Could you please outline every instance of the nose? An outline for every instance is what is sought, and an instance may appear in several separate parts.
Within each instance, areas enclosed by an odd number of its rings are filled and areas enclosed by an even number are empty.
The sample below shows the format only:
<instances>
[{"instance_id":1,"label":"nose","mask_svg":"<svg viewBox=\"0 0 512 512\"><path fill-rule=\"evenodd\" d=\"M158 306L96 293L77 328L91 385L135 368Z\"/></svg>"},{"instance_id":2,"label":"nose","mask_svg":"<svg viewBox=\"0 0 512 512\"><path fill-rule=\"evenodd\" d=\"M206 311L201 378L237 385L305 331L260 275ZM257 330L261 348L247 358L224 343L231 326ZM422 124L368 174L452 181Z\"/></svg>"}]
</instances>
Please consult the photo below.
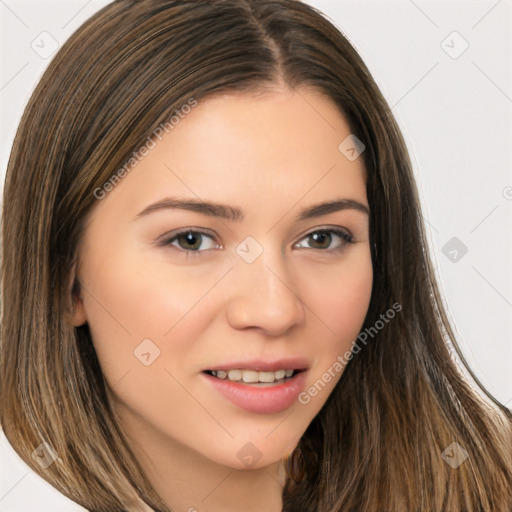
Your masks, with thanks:
<instances>
[{"instance_id":1,"label":"nose","mask_svg":"<svg viewBox=\"0 0 512 512\"><path fill-rule=\"evenodd\" d=\"M273 257L270 253L270 249L266 249L256 260L250 264L240 261L235 269L232 276L236 283L227 305L227 319L231 326L236 329L257 328L272 336L278 336L285 333L294 326L303 323L305 319L304 305L288 276L286 266L283 262L282 257Z\"/></svg>"}]
</instances>

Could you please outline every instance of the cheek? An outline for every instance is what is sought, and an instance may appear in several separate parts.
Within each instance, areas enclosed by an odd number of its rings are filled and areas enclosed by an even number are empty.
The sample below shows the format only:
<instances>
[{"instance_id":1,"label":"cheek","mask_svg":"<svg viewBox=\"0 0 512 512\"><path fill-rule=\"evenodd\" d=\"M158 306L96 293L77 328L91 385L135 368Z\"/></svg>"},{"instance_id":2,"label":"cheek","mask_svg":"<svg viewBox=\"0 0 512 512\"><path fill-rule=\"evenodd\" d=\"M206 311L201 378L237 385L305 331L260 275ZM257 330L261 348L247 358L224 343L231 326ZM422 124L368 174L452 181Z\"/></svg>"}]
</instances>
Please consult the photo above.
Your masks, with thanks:
<instances>
[{"instance_id":1,"label":"cheek","mask_svg":"<svg viewBox=\"0 0 512 512\"><path fill-rule=\"evenodd\" d=\"M318 275L315 283L315 279L308 280L307 304L319 321L319 327L326 335L317 337L318 344L317 361L322 368L327 368L335 361L338 356L349 350L359 334L369 307L372 292L373 280L373 272L370 254L369 250L355 252L345 264L323 273L322 280ZM317 286L321 282L324 286Z\"/></svg>"},{"instance_id":2,"label":"cheek","mask_svg":"<svg viewBox=\"0 0 512 512\"><path fill-rule=\"evenodd\" d=\"M171 418L168 411L175 411L177 416L172 416L173 428L177 431L191 429L187 422L194 420L200 425L204 422L204 412L179 383L184 379L184 370L198 364L194 356L194 343L208 327L214 316L214 305L209 295L223 274L223 269L200 276L182 267L172 268L164 261L144 266L138 258L125 258L111 258L115 265L95 267L93 272L88 272L91 293L84 296L88 321L94 345L105 379L114 393L112 397L118 405L125 404L163 429L169 428Z\"/></svg>"},{"instance_id":3,"label":"cheek","mask_svg":"<svg viewBox=\"0 0 512 512\"><path fill-rule=\"evenodd\" d=\"M372 288L372 275L364 274L354 275L344 278L337 287L334 283L325 297L324 311L326 311L326 317L330 322L330 326L336 333L344 338L348 335L353 335L355 339L362 325L367 312L371 296Z\"/></svg>"},{"instance_id":4,"label":"cheek","mask_svg":"<svg viewBox=\"0 0 512 512\"><path fill-rule=\"evenodd\" d=\"M371 296L373 283L373 270L369 250L360 250L352 254L350 258L343 264L323 272L322 279L316 275L316 287L313 278L310 283L309 291L307 295L315 305L317 314L330 329L331 335L335 333L337 338L344 337L349 334L357 334L362 325L367 312ZM322 286L317 285L322 282Z\"/></svg>"},{"instance_id":5,"label":"cheek","mask_svg":"<svg viewBox=\"0 0 512 512\"><path fill-rule=\"evenodd\" d=\"M97 266L88 273L87 292L83 296L89 325L97 353L105 372L117 367L120 374L137 363L135 352L143 341L149 339L160 351L158 365L174 362L182 351L190 350L190 340L198 337L211 321L213 307L210 293L226 271L223 267L207 273L180 266L172 268L164 258L154 261L150 266L139 257L126 258L126 250L124 258L112 256L108 259L114 264Z\"/></svg>"},{"instance_id":6,"label":"cheek","mask_svg":"<svg viewBox=\"0 0 512 512\"><path fill-rule=\"evenodd\" d=\"M368 251L332 272L328 277L328 286L311 288L309 295L311 307L321 322L317 324L325 335L311 336L315 344L315 362L308 379L305 391L299 395L298 401L316 414L324 404L341 377L351 354L352 346L360 333L367 312L371 297L373 281L373 271L370 255Z\"/></svg>"}]
</instances>

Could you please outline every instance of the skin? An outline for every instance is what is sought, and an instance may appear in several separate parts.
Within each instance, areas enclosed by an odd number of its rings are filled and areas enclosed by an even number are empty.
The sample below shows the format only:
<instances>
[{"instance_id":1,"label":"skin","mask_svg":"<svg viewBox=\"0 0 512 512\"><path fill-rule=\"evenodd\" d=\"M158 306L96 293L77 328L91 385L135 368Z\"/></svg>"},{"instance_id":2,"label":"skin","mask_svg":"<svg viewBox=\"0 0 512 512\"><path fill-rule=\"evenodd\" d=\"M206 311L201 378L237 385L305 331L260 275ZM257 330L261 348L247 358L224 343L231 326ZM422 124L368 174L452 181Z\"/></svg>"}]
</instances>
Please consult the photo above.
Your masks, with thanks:
<instances>
[{"instance_id":1,"label":"skin","mask_svg":"<svg viewBox=\"0 0 512 512\"><path fill-rule=\"evenodd\" d=\"M354 342L362 326L369 304L373 279L367 214L351 208L300 221L294 219L304 207L344 197L368 206L362 157L350 162L337 147L351 132L341 113L329 99L312 89L293 91L275 88L263 94L218 95L204 99L93 208L79 250L77 276L82 288L70 322L76 326L88 322L115 411L135 453L158 492L173 511L247 511L281 511L284 480L281 459L290 454L342 375L342 370L307 404L297 403L280 413L258 414L237 407L214 390L201 373L204 368L238 359L302 356L309 361L306 389L313 385ZM180 209L163 209L138 217L139 211L168 196L223 203L244 209L244 220L233 221ZM234 249L249 235L263 247L263 253L252 263L245 262ZM150 339L161 352L147 367L133 353L144 339ZM316 229L337 227L351 234L354 243L347 243L335 233L317 242L310 236ZM250 468L236 454L250 441L262 457ZM172 231L190 227L207 232L201 241L172 237ZM166 234L171 245L157 245L157 240ZM185 254L192 245L196 254Z\"/></svg>"}]
</instances>

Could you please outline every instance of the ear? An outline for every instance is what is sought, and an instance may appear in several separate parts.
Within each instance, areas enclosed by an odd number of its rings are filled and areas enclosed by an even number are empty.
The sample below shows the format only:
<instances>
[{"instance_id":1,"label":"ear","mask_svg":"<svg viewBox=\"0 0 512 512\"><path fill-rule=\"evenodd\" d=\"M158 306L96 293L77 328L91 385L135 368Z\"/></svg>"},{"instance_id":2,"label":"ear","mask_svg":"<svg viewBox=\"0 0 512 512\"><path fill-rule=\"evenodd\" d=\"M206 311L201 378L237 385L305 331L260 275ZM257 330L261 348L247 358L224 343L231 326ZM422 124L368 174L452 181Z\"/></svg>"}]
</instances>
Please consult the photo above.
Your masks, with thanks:
<instances>
[{"instance_id":1,"label":"ear","mask_svg":"<svg viewBox=\"0 0 512 512\"><path fill-rule=\"evenodd\" d=\"M65 312L65 321L69 324L75 327L83 325L87 323L87 319L85 309L83 302L83 296L82 296L80 283L75 276L70 292L71 304L71 311Z\"/></svg>"}]
</instances>

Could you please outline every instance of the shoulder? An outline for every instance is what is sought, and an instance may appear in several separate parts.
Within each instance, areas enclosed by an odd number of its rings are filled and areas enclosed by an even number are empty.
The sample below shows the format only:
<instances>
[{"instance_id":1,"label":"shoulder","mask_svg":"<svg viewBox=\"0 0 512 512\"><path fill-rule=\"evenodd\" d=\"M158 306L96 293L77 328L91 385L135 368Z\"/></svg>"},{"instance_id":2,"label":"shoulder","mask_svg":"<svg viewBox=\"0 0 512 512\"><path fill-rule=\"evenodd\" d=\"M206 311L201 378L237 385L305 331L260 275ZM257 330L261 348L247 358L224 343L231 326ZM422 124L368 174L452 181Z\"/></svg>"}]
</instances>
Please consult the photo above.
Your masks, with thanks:
<instances>
[{"instance_id":1,"label":"shoulder","mask_svg":"<svg viewBox=\"0 0 512 512\"><path fill-rule=\"evenodd\" d=\"M0 457L2 468L0 472L0 511L5 512L24 512L37 510L39 512L87 512L87 509L80 506L62 494L31 469L17 454L6 438L2 429L0 427Z\"/></svg>"}]
</instances>

